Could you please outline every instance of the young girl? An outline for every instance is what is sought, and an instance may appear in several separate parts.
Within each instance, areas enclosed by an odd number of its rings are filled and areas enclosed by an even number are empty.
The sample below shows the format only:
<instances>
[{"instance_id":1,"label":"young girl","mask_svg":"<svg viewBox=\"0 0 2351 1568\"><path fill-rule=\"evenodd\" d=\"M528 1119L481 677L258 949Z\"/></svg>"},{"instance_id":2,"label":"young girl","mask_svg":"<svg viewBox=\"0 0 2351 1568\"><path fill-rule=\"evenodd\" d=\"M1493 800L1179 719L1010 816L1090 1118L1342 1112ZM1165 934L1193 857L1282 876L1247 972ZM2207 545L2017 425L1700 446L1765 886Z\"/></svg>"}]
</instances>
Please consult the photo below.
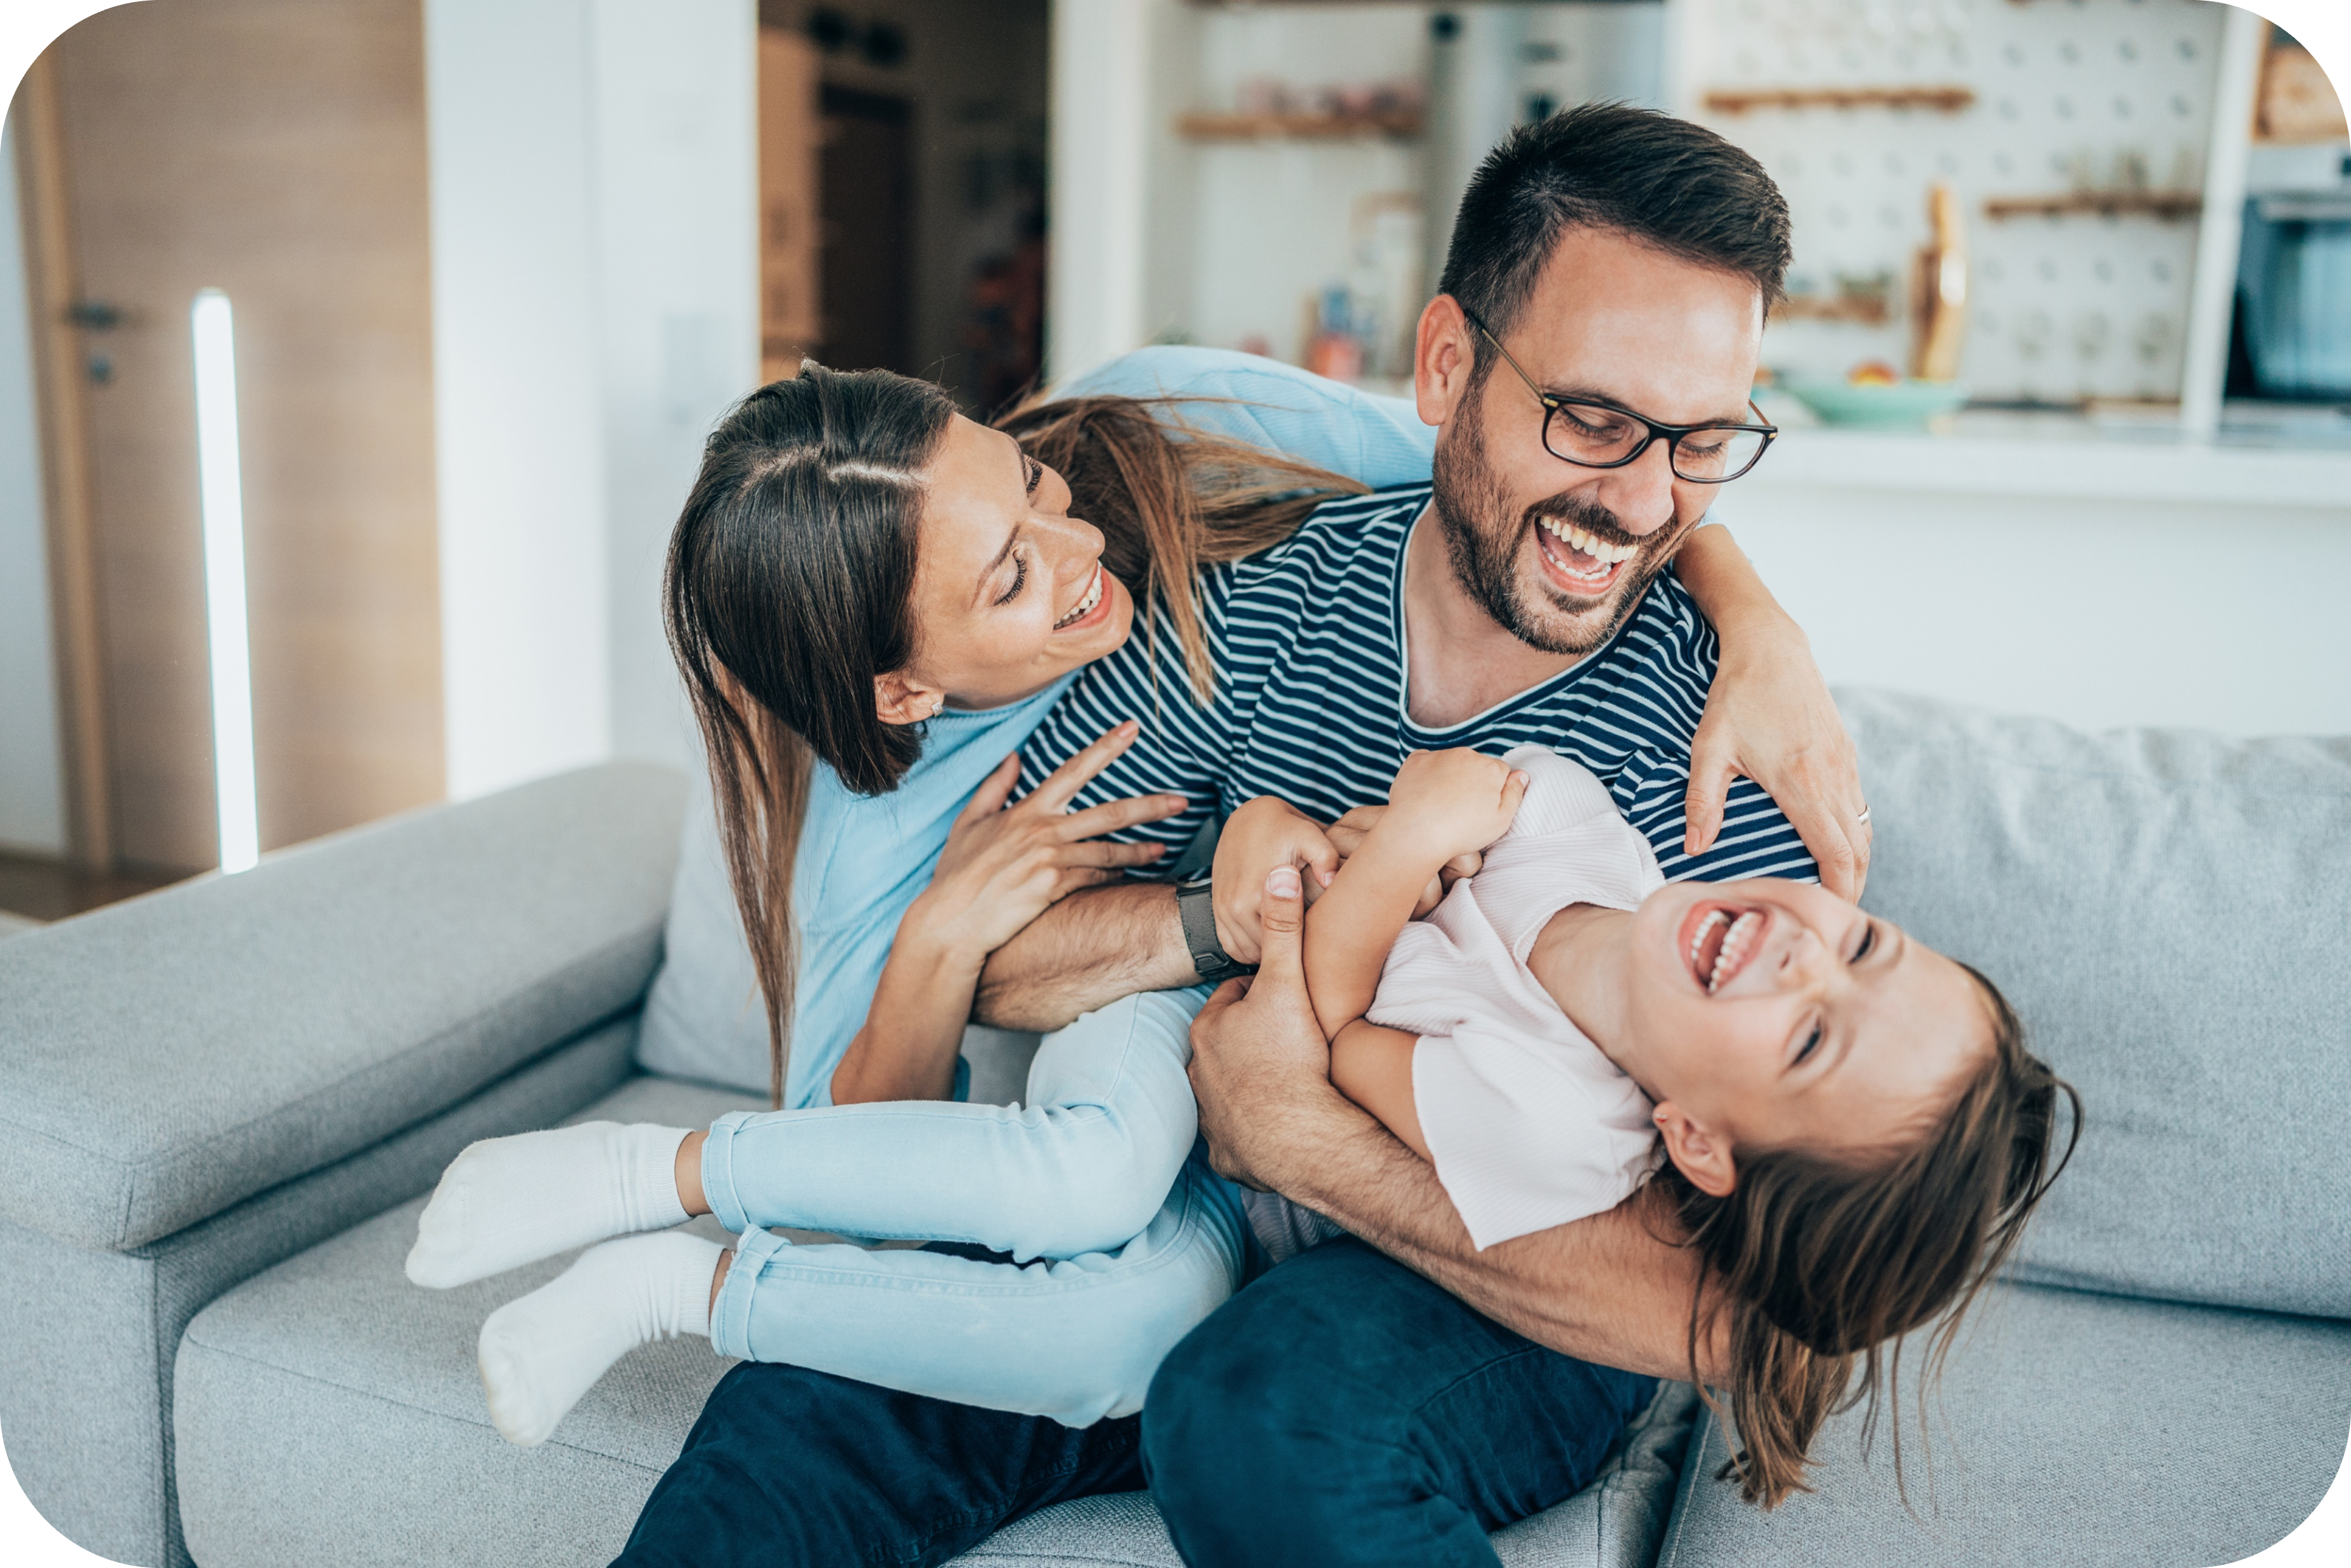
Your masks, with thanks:
<instances>
[{"instance_id":1,"label":"young girl","mask_svg":"<svg viewBox=\"0 0 2351 1568\"><path fill-rule=\"evenodd\" d=\"M1589 772L1537 747L1499 759L1464 751L1415 754L1399 774L1390 804L1308 918L1308 984L1332 1049L1333 1081L1434 1166L1480 1248L1614 1207L1646 1178L1669 1181L1707 1270L1705 1316L1727 1316L1747 1495L1772 1503L1801 1483L1803 1451L1865 1353L1874 1392L1877 1345L1965 1301L2004 1256L2046 1183L2058 1082L2023 1051L2012 1015L1981 977L1814 887L1779 881L1662 886L1652 853ZM1231 1187L1192 1152L1193 1109L1182 1069L1197 990L1132 998L1048 1039L1032 1072L1029 1110L915 1102L726 1117L707 1133L597 1124L477 1145L453 1165L424 1214L409 1272L420 1284L454 1285L601 1238L714 1211L743 1239L735 1255L689 1235L642 1236L593 1248L556 1281L493 1313L481 1336L482 1370L500 1431L536 1443L619 1354L662 1332L708 1333L722 1353L801 1364L884 1385L1081 1424L1137 1408L1160 1358L1244 1279L1247 1228L1277 1255L1330 1232L1325 1220ZM1031 1263L779 1242L767 1226L975 1242ZM1284 804L1251 801L1228 823L1235 865L1280 832ZM1437 868L1489 845L1483 864L1421 922L1409 917Z\"/></svg>"}]
</instances>

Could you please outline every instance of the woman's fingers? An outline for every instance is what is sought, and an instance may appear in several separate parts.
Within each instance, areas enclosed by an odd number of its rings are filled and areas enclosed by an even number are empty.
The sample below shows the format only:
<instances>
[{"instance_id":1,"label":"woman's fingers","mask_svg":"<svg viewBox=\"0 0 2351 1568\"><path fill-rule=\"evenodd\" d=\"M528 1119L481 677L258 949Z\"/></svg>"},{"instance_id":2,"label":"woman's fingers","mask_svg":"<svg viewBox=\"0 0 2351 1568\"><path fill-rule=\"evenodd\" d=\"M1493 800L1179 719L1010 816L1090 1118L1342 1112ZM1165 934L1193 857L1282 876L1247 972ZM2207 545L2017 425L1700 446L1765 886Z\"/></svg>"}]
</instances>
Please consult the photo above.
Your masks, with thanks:
<instances>
[{"instance_id":1,"label":"woman's fingers","mask_svg":"<svg viewBox=\"0 0 2351 1568\"><path fill-rule=\"evenodd\" d=\"M1061 765L1023 801L1023 806L1033 806L1040 811L1059 812L1064 809L1076 793L1128 747L1139 733L1139 724L1132 719L1122 722Z\"/></svg>"},{"instance_id":2,"label":"woman's fingers","mask_svg":"<svg viewBox=\"0 0 2351 1568\"><path fill-rule=\"evenodd\" d=\"M1001 810L1019 777L1020 758L1016 754L1007 757L982 782L958 815L958 821L968 821L989 816Z\"/></svg>"},{"instance_id":3,"label":"woman's fingers","mask_svg":"<svg viewBox=\"0 0 2351 1568\"><path fill-rule=\"evenodd\" d=\"M1180 814L1190 803L1182 795L1156 794L1109 801L1059 819L1054 830L1064 841L1089 839L1144 822L1159 821Z\"/></svg>"},{"instance_id":4,"label":"woman's fingers","mask_svg":"<svg viewBox=\"0 0 2351 1568\"><path fill-rule=\"evenodd\" d=\"M1117 880L1119 873L1112 870L1084 866L1071 866L1061 870L1049 894L1049 902L1058 902L1071 893Z\"/></svg>"},{"instance_id":5,"label":"woman's fingers","mask_svg":"<svg viewBox=\"0 0 2351 1568\"><path fill-rule=\"evenodd\" d=\"M1711 848L1720 830L1729 789L1737 770L1734 748L1724 739L1724 728L1704 718L1694 739L1686 806L1685 853L1698 856Z\"/></svg>"},{"instance_id":6,"label":"woman's fingers","mask_svg":"<svg viewBox=\"0 0 2351 1568\"><path fill-rule=\"evenodd\" d=\"M1065 866L1121 867L1150 863L1165 856L1165 846L1157 842L1128 843L1095 840L1065 845L1056 854L1056 863Z\"/></svg>"}]
</instances>

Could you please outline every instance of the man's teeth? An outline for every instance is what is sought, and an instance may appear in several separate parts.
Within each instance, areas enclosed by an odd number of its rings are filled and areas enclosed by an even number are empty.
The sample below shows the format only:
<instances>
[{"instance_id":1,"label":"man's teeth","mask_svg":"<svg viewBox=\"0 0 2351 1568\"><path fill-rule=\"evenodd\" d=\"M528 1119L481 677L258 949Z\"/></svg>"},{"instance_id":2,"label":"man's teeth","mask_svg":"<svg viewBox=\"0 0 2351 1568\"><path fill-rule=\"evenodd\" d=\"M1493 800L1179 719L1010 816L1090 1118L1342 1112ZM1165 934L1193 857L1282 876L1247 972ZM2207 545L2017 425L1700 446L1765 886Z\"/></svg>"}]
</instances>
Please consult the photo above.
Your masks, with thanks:
<instances>
[{"instance_id":1,"label":"man's teeth","mask_svg":"<svg viewBox=\"0 0 2351 1568\"><path fill-rule=\"evenodd\" d=\"M1054 624L1054 630L1060 630L1081 619L1099 604L1103 591L1103 572L1098 565L1088 591L1076 607Z\"/></svg>"},{"instance_id":2,"label":"man's teeth","mask_svg":"<svg viewBox=\"0 0 2351 1568\"><path fill-rule=\"evenodd\" d=\"M1603 541L1588 531L1562 518L1545 517L1539 519L1546 529L1573 549L1598 562L1599 570L1576 574L1598 578L1606 575L1609 568L1639 553L1639 546L1632 544L1614 544Z\"/></svg>"}]
</instances>

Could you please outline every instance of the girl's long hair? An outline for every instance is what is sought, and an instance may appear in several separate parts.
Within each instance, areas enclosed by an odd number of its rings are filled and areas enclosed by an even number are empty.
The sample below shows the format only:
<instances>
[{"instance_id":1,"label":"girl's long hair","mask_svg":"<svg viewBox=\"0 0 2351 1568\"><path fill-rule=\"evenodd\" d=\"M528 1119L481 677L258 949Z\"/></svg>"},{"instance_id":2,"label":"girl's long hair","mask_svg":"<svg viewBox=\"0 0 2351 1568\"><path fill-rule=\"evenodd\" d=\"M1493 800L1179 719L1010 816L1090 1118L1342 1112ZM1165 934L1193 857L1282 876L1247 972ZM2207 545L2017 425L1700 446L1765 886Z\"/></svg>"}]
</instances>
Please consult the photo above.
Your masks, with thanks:
<instances>
[{"instance_id":1,"label":"girl's long hair","mask_svg":"<svg viewBox=\"0 0 2351 1568\"><path fill-rule=\"evenodd\" d=\"M1827 1417L1867 1399L1865 1442L1877 1417L1881 1384L1894 1414L1896 1471L1900 1478L1900 1337L1929 1324L1920 1410L1970 1304L2011 1255L2025 1222L2073 1154L2083 1124L2079 1094L2026 1051L2018 1015L1989 978L1963 964L1982 992L1993 1026L1993 1048L1930 1133L1868 1170L1801 1149L1773 1150L1740 1160L1734 1191L1719 1198L1702 1192L1669 1163L1656 1176L1700 1261L1689 1338L1691 1380L1706 1389L1697 1365L1701 1336L1725 1335L1730 1362L1730 1416L1741 1446L1723 1472L1738 1479L1744 1500L1770 1508L1802 1490L1810 1446ZM2060 1099L2069 1105L2063 1151L2057 1151Z\"/></svg>"},{"instance_id":2,"label":"girl's long hair","mask_svg":"<svg viewBox=\"0 0 2351 1568\"><path fill-rule=\"evenodd\" d=\"M705 744L721 843L768 1017L773 1103L782 1104L799 957L790 888L814 764L820 759L853 791L874 796L893 789L921 754L919 728L884 724L876 714L874 679L908 664L917 642L911 612L927 473L956 411L942 388L886 371L836 372L808 361L796 379L770 383L743 400L716 425L672 538L663 583L665 630ZM1196 701L1207 701L1215 681L1196 596L1201 571L1280 543L1322 501L1365 486L1270 452L1182 428L1178 401L1093 397L1026 403L997 422L1033 456L1061 473L1072 491L1071 512L1104 532L1104 566L1129 589L1148 637L1176 638Z\"/></svg>"}]
</instances>

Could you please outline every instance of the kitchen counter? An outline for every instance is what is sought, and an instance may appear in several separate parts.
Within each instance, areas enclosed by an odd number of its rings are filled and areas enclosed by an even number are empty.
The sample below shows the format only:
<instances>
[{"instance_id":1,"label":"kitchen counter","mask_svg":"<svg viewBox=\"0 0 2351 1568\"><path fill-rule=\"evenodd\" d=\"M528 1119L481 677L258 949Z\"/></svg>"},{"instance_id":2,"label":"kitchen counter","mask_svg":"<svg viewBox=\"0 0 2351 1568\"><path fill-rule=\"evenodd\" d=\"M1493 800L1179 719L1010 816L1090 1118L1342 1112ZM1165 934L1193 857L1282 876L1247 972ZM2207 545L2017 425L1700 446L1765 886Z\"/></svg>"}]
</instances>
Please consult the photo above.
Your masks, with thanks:
<instances>
[{"instance_id":1,"label":"kitchen counter","mask_svg":"<svg viewBox=\"0 0 2351 1568\"><path fill-rule=\"evenodd\" d=\"M2231 418L2212 442L2189 442L2172 423L2127 414L2102 416L2052 412L1960 411L1932 431L1823 426L1785 397L1761 404L1783 431L1761 466L1735 487L1749 492L1814 487L2288 507L2351 508L2351 419L2324 409L2230 411Z\"/></svg>"}]
</instances>

